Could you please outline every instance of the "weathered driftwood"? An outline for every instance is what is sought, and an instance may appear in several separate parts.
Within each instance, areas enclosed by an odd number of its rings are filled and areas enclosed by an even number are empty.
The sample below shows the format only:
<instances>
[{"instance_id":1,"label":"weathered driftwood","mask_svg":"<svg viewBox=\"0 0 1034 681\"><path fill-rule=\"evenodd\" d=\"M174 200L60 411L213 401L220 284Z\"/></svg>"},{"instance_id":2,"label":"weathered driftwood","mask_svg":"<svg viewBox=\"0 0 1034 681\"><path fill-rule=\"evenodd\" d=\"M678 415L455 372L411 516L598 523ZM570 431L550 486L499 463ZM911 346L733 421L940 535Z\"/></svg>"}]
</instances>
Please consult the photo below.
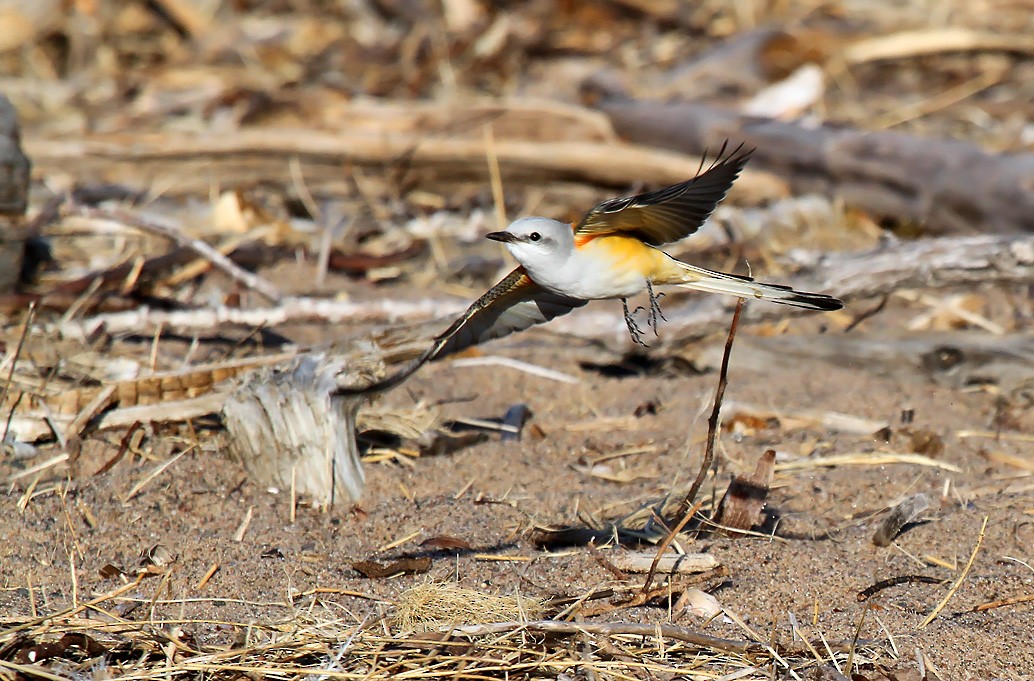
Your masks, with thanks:
<instances>
[{"instance_id":1,"label":"weathered driftwood","mask_svg":"<svg viewBox=\"0 0 1034 681\"><path fill-rule=\"evenodd\" d=\"M877 215L922 223L932 233L1034 231L1034 153L992 154L969 142L923 138L896 132L871 132L821 125L813 126L745 116L734 110L693 103L665 104L607 98L600 105L620 135L634 143L694 154L719 147L726 138L757 147L751 165L777 173L791 183L795 193L812 192L836 194L850 204Z\"/></svg>"},{"instance_id":2,"label":"weathered driftwood","mask_svg":"<svg viewBox=\"0 0 1034 681\"><path fill-rule=\"evenodd\" d=\"M339 499L358 500L363 488L363 475L355 440L357 427L367 426L413 438L412 418L393 418L391 413L373 413L365 417L357 415L361 401L336 397L337 388L367 381L382 368L380 354L360 349L342 354L279 355L238 360L109 383L101 387L49 392L39 395L14 390L10 399L22 405L21 411L11 420L10 429L17 441L32 441L55 435L66 439L77 436L89 420L97 428L125 426L140 422L174 422L222 412L229 435L230 448L258 484L279 486L313 498L318 505L327 506Z\"/></svg>"},{"instance_id":3,"label":"weathered driftwood","mask_svg":"<svg viewBox=\"0 0 1034 681\"><path fill-rule=\"evenodd\" d=\"M323 298L292 298L284 299L280 306L263 308L241 308L226 306L189 310L167 311L143 307L133 310L97 315L81 321L69 320L61 323L58 330L65 337L82 339L101 329L109 333L143 332L161 327L180 330L191 329L211 329L223 323L248 328L271 327L287 323L315 322L340 323L345 321L377 323L406 320L427 319L460 314L467 305L459 299L429 299L414 301L383 299L371 301L342 301Z\"/></svg>"},{"instance_id":4,"label":"weathered driftwood","mask_svg":"<svg viewBox=\"0 0 1034 681\"><path fill-rule=\"evenodd\" d=\"M176 422L218 412L229 389L228 380L261 366L283 362L292 357L294 352L275 355L253 357L214 364L193 366L183 370L162 372L131 379L104 382L100 387L68 387L55 380L40 384L14 376L4 409L19 405L11 419L10 429L20 441L33 442L61 433L68 433L78 420L79 428L72 434L77 435L86 423L82 422L85 414L93 426L101 429L132 425L137 422ZM102 413L91 407L106 392L103 408L110 408Z\"/></svg>"},{"instance_id":5,"label":"weathered driftwood","mask_svg":"<svg viewBox=\"0 0 1034 681\"><path fill-rule=\"evenodd\" d=\"M684 554L666 553L660 557L654 569L657 574L688 574L704 572L714 569L720 565L718 559L710 553L696 553ZM635 552L627 551L622 551L608 556L608 560L622 572L645 573L650 572L656 558L656 551Z\"/></svg>"},{"instance_id":6,"label":"weathered driftwood","mask_svg":"<svg viewBox=\"0 0 1034 681\"><path fill-rule=\"evenodd\" d=\"M252 477L261 484L272 485L311 497L319 505L326 507L343 498L355 503L361 496L365 480L355 438L357 411L364 399L342 397L335 394L340 382L356 381L357 367L342 356L307 354L298 357L287 365L253 372L229 395L223 407L223 416L229 435L230 448Z\"/></svg>"}]
</instances>

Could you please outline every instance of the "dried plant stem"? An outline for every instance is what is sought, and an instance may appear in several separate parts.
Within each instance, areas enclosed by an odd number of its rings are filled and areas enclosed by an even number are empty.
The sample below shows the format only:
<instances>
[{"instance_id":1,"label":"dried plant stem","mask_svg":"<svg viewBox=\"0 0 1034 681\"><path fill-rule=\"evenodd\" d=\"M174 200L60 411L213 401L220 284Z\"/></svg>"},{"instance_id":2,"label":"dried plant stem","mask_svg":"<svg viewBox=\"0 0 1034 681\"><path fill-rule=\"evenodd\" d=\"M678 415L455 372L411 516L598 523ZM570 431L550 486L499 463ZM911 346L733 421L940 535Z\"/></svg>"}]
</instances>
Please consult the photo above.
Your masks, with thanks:
<instances>
[{"instance_id":1,"label":"dried plant stem","mask_svg":"<svg viewBox=\"0 0 1034 681\"><path fill-rule=\"evenodd\" d=\"M1034 601L1034 593L1024 595L1002 599L977 605L971 610L974 612L980 612L991 609L1012 605Z\"/></svg>"},{"instance_id":2,"label":"dried plant stem","mask_svg":"<svg viewBox=\"0 0 1034 681\"><path fill-rule=\"evenodd\" d=\"M1029 34L1006 34L962 28L924 28L918 30L904 31L857 40L845 48L841 56L847 64L853 64L909 58L947 52L984 51L1001 51L1034 54L1034 41Z\"/></svg>"},{"instance_id":3,"label":"dried plant stem","mask_svg":"<svg viewBox=\"0 0 1034 681\"><path fill-rule=\"evenodd\" d=\"M7 398L13 377L13 375L34 317L36 309L36 302L30 302L24 325L17 345L13 356L11 362L7 377L0 400L0 405L6 404ZM16 405L12 407L5 424L2 440L6 440L12 418L13 420Z\"/></svg>"},{"instance_id":4,"label":"dried plant stem","mask_svg":"<svg viewBox=\"0 0 1034 681\"><path fill-rule=\"evenodd\" d=\"M505 199L495 140L491 123L487 123L484 128L485 151L490 178L497 228L501 230L506 228L507 222Z\"/></svg>"},{"instance_id":5,"label":"dried plant stem","mask_svg":"<svg viewBox=\"0 0 1034 681\"><path fill-rule=\"evenodd\" d=\"M649 590L657 569L659 563L665 551L674 539L682 530L695 513L700 509L702 502L697 502L684 514L676 526L671 529L659 545L646 577L641 591L645 593Z\"/></svg>"},{"instance_id":6,"label":"dried plant stem","mask_svg":"<svg viewBox=\"0 0 1034 681\"><path fill-rule=\"evenodd\" d=\"M55 622L70 619L84 610L94 607L105 601L116 598L138 587L146 575L141 571L133 581L125 583L114 589L98 596L86 602L81 602L76 606L57 612L45 615L4 628L4 636L21 631L25 631L49 622Z\"/></svg>"},{"instance_id":7,"label":"dried plant stem","mask_svg":"<svg viewBox=\"0 0 1034 681\"><path fill-rule=\"evenodd\" d=\"M766 652L766 647L755 643L714 637L671 624L661 623L656 624L623 622L619 623L581 623L552 620L541 620L524 622L505 622L455 627L451 631L453 635L480 636L501 634L516 630L527 630L545 633L571 635L587 633L608 636L627 634L647 637L658 636L693 644L719 651L738 653Z\"/></svg>"},{"instance_id":8,"label":"dried plant stem","mask_svg":"<svg viewBox=\"0 0 1034 681\"><path fill-rule=\"evenodd\" d=\"M195 449L196 445L190 445L185 449L157 466L141 480L135 484L122 501L123 505L127 503L135 497L142 489L185 455Z\"/></svg>"},{"instance_id":9,"label":"dried plant stem","mask_svg":"<svg viewBox=\"0 0 1034 681\"><path fill-rule=\"evenodd\" d=\"M712 464L714 456L714 449L718 431L721 408L728 381L728 368L733 344L744 304L744 299L738 298L725 346L719 374L719 378L712 410L708 420L708 433L703 460L697 475L689 491L679 507L676 517L685 515L695 499Z\"/></svg>"},{"instance_id":10,"label":"dried plant stem","mask_svg":"<svg viewBox=\"0 0 1034 681\"><path fill-rule=\"evenodd\" d=\"M974 562L984 538L989 516L985 516L982 524L976 544L967 563L959 577L945 596L935 608L917 628L921 630L930 624L939 614L958 590L967 576Z\"/></svg>"},{"instance_id":11,"label":"dried plant stem","mask_svg":"<svg viewBox=\"0 0 1034 681\"><path fill-rule=\"evenodd\" d=\"M50 681L65 681L66 677L60 676L49 672L39 665L28 665L0 660L0 667L19 674L26 678L39 678L46 679Z\"/></svg>"},{"instance_id":12,"label":"dried plant stem","mask_svg":"<svg viewBox=\"0 0 1034 681\"><path fill-rule=\"evenodd\" d=\"M850 675L853 665L858 643L868 610L872 603L866 602L862 609L862 612L852 640L850 646L850 651L843 670L845 676Z\"/></svg>"}]
</instances>

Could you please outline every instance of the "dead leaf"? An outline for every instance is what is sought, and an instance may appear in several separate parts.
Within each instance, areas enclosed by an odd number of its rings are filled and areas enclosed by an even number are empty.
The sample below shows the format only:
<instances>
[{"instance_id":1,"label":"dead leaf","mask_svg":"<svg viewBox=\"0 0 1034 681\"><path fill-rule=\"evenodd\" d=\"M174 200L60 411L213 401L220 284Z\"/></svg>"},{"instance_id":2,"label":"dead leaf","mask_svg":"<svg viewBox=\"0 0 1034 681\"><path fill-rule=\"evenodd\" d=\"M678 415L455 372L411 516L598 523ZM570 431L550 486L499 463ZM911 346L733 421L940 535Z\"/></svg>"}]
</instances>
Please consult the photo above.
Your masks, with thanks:
<instances>
[{"instance_id":1,"label":"dead leaf","mask_svg":"<svg viewBox=\"0 0 1034 681\"><path fill-rule=\"evenodd\" d=\"M246 215L241 194L236 191L228 191L220 195L213 208L211 224L214 231L221 234L245 234L253 224L252 216Z\"/></svg>"},{"instance_id":2,"label":"dead leaf","mask_svg":"<svg viewBox=\"0 0 1034 681\"><path fill-rule=\"evenodd\" d=\"M716 515L716 522L726 528L745 530L749 529L758 523L765 504L774 473L775 450L767 450L759 459L753 472L748 476L737 476L730 485L719 505Z\"/></svg>"},{"instance_id":3,"label":"dead leaf","mask_svg":"<svg viewBox=\"0 0 1034 681\"><path fill-rule=\"evenodd\" d=\"M109 649L98 641L86 634L78 632L71 632L63 635L58 643L66 648L76 648L80 650L88 657L96 657L107 653Z\"/></svg>"},{"instance_id":4,"label":"dead leaf","mask_svg":"<svg viewBox=\"0 0 1034 681\"><path fill-rule=\"evenodd\" d=\"M446 535L439 535L428 539L420 543L421 547L440 550L471 550L472 546L466 541L459 538Z\"/></svg>"},{"instance_id":5,"label":"dead leaf","mask_svg":"<svg viewBox=\"0 0 1034 681\"><path fill-rule=\"evenodd\" d=\"M50 642L43 643L20 649L14 657L15 664L37 664L51 658L62 656L65 651L65 646L59 643Z\"/></svg>"},{"instance_id":6,"label":"dead leaf","mask_svg":"<svg viewBox=\"0 0 1034 681\"><path fill-rule=\"evenodd\" d=\"M178 557L161 544L156 544L145 551L141 558L141 566L146 567L152 567L163 569L169 566L177 560Z\"/></svg>"},{"instance_id":7,"label":"dead leaf","mask_svg":"<svg viewBox=\"0 0 1034 681\"><path fill-rule=\"evenodd\" d=\"M99 571L100 577L103 579L110 579L128 574L125 571L113 564L109 563L103 566Z\"/></svg>"},{"instance_id":8,"label":"dead leaf","mask_svg":"<svg viewBox=\"0 0 1034 681\"><path fill-rule=\"evenodd\" d=\"M909 429L908 434L911 441L911 451L933 458L938 458L945 453L945 445L943 439L937 434L931 431L916 429L913 430Z\"/></svg>"},{"instance_id":9,"label":"dead leaf","mask_svg":"<svg viewBox=\"0 0 1034 681\"><path fill-rule=\"evenodd\" d=\"M331 251L328 264L331 271L340 271L352 276L363 276L372 271L380 270L415 258L423 254L427 249L427 242L422 240L414 240L405 247L393 252L381 254L371 254L363 252L346 253L336 249Z\"/></svg>"},{"instance_id":10,"label":"dead leaf","mask_svg":"<svg viewBox=\"0 0 1034 681\"><path fill-rule=\"evenodd\" d=\"M684 591L677 601L673 609L673 617L676 621L681 616L688 614L704 620L709 620L723 613L723 608L715 597L697 588L689 588Z\"/></svg>"},{"instance_id":11,"label":"dead leaf","mask_svg":"<svg viewBox=\"0 0 1034 681\"><path fill-rule=\"evenodd\" d=\"M360 561L352 564L352 568L359 572L368 578L377 579L406 574L420 574L429 571L433 561L428 557L418 557L414 558L404 558L387 564L383 564L372 560Z\"/></svg>"},{"instance_id":12,"label":"dead leaf","mask_svg":"<svg viewBox=\"0 0 1034 681\"><path fill-rule=\"evenodd\" d=\"M723 426L726 431L750 434L758 430L780 427L780 422L778 418L770 415L765 415L753 414L742 411L738 411L729 418L723 421Z\"/></svg>"}]
</instances>

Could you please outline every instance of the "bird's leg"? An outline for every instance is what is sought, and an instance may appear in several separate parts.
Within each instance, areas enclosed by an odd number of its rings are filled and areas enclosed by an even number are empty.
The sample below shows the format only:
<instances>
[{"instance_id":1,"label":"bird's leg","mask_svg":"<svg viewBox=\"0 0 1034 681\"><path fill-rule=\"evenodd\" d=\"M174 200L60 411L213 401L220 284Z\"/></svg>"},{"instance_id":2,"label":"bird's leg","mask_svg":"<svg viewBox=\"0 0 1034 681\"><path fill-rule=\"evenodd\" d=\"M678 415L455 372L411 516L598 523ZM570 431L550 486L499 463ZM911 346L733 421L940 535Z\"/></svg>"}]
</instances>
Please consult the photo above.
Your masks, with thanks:
<instances>
[{"instance_id":1,"label":"bird's leg","mask_svg":"<svg viewBox=\"0 0 1034 681\"><path fill-rule=\"evenodd\" d=\"M651 282L647 279L646 286L649 298L650 310L650 320L649 324L654 330L655 336L659 335L657 330L658 322L658 318L667 321L660 307L659 301L665 294L662 292L655 294L653 290Z\"/></svg>"},{"instance_id":2,"label":"bird's leg","mask_svg":"<svg viewBox=\"0 0 1034 681\"><path fill-rule=\"evenodd\" d=\"M642 331L636 322L633 316L629 311L627 303L627 299L623 298L621 300L625 321L629 332L634 342L645 347L646 345L642 339Z\"/></svg>"}]
</instances>

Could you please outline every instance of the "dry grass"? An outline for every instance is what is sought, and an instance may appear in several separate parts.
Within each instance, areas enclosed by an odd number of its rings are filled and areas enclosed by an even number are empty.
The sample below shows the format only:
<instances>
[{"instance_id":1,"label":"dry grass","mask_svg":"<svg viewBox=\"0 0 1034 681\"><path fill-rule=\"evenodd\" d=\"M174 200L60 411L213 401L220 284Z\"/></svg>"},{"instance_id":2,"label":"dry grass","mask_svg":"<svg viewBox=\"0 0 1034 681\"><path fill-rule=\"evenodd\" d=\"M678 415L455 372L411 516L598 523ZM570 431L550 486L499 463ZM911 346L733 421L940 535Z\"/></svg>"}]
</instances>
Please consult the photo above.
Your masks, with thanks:
<instances>
[{"instance_id":1,"label":"dry grass","mask_svg":"<svg viewBox=\"0 0 1034 681\"><path fill-rule=\"evenodd\" d=\"M407 589L399 596L394 621L403 632L419 632L451 625L465 625L538 619L546 610L543 600L516 594L512 596L487 594L448 583L427 582Z\"/></svg>"},{"instance_id":2,"label":"dry grass","mask_svg":"<svg viewBox=\"0 0 1034 681\"><path fill-rule=\"evenodd\" d=\"M721 640L672 625L646 625L620 622L584 624L547 620L529 620L545 610L544 602L523 597L491 595L453 585L429 583L409 589L400 596L394 616L356 621L350 616L332 616L340 607L316 600L279 621L253 622L155 618L136 621L116 615L127 602L125 586L70 611L27 621L4 620L0 632L0 669L51 679L101 675L140 680L177 678L238 677L374 679L516 678L521 679L555 678L564 673L620 679L674 673L690 679L713 679L733 674L738 678L765 679L776 673L799 679L809 668L823 664L841 665L853 651L857 662L869 663L881 657L877 649L827 645L828 659L817 659L808 645L776 650L764 643ZM162 604L175 609L178 602L170 599ZM227 643L211 642L232 634Z\"/></svg>"}]
</instances>

